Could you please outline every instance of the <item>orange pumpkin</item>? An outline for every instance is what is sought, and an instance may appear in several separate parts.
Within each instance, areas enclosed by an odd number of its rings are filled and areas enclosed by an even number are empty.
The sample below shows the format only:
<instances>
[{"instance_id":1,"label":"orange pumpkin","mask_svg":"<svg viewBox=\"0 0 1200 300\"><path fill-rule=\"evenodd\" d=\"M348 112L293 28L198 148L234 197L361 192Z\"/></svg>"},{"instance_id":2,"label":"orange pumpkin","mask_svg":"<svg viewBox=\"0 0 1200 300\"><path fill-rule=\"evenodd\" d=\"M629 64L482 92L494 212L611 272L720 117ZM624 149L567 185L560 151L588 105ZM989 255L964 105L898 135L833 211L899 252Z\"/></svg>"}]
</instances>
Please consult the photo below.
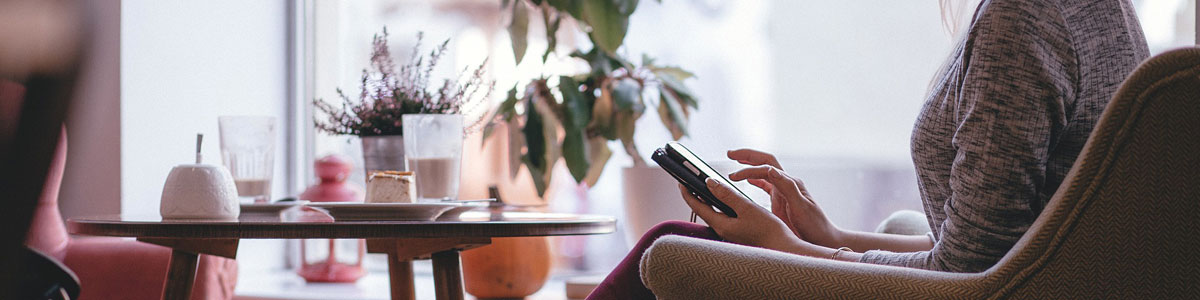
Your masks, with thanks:
<instances>
[{"instance_id":1,"label":"orange pumpkin","mask_svg":"<svg viewBox=\"0 0 1200 300\"><path fill-rule=\"evenodd\" d=\"M461 252L461 258L466 292L478 298L522 298L537 292L548 279L552 264L549 237L512 237L508 238L493 238L491 245Z\"/></svg>"}]
</instances>

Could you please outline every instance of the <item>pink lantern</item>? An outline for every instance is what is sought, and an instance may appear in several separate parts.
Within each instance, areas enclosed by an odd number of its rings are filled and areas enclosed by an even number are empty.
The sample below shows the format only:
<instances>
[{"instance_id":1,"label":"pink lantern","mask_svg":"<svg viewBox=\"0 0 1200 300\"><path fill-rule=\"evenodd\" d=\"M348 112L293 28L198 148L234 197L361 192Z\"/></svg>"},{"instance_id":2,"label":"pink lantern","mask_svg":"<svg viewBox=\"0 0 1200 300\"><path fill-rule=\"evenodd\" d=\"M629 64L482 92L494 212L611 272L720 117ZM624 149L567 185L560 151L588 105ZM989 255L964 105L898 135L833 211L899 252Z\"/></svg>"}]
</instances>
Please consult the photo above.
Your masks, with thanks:
<instances>
[{"instance_id":1,"label":"pink lantern","mask_svg":"<svg viewBox=\"0 0 1200 300\"><path fill-rule=\"evenodd\" d=\"M365 275L363 260L365 253L365 241L360 239L303 239L301 243L301 268L296 272L308 282L332 282L345 283L354 282ZM315 172L321 181L317 185L311 186L300 195L300 199L316 202L363 202L361 188L345 182L351 172L351 165L345 157L330 155L317 160L314 165Z\"/></svg>"}]
</instances>

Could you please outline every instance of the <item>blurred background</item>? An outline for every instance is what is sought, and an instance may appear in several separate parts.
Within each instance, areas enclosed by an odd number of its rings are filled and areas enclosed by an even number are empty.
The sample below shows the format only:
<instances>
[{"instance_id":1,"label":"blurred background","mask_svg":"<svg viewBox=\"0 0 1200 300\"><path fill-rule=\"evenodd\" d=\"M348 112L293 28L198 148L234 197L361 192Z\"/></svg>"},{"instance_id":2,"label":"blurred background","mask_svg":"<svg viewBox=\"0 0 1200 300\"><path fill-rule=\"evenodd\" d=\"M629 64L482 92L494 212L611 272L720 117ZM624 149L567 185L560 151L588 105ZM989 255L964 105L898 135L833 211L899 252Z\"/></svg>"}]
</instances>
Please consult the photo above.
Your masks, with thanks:
<instances>
[{"instance_id":1,"label":"blurred background","mask_svg":"<svg viewBox=\"0 0 1200 300\"><path fill-rule=\"evenodd\" d=\"M897 209L921 210L909 145L911 129L933 75L956 40L943 25L937 1L664 1L641 1L631 20L622 53L627 57L654 56L660 64L677 65L698 75L690 84L701 103L689 122L690 136L680 140L703 158L730 171L737 168L725 160L725 151L740 148L761 149L778 155L787 171L803 179L830 218L842 228L871 231L880 220ZM547 46L541 19L531 17L529 49L521 63L516 65L507 26L511 13L495 1L426 1L376 0L368 1L316 1L313 15L315 96L335 100L335 89L355 90L370 56L370 38L386 26L396 58L409 57L418 32L425 32L425 50L449 38L449 56L439 71L446 75L484 62L497 83L496 104L503 100L505 90L541 76L578 74L582 61L567 56L574 47L590 49L586 35L560 35L558 50L543 64L539 56ZM619 151L605 168L604 174L594 187L580 194L564 172L555 183L559 188L546 197L556 209L623 216L620 169L633 163ZM1194 1L1180 0L1134 1L1153 53L1194 43ZM608 270L629 249L622 232L587 238L589 244L586 262L572 265L586 272ZM655 114L641 117L635 141L647 153L671 139ZM356 137L317 135L314 153L345 153L359 158ZM768 204L766 194L753 193L756 201ZM752 186L742 185L743 190L758 192ZM612 141L610 148L619 149L620 145Z\"/></svg>"},{"instance_id":2,"label":"blurred background","mask_svg":"<svg viewBox=\"0 0 1200 300\"><path fill-rule=\"evenodd\" d=\"M277 138L274 195L295 195L316 181L311 169L313 158L341 153L362 167L361 149L356 137L327 135L313 130L312 100L336 101L337 87L355 95L370 57L372 36L387 27L391 51L401 64L409 56L418 32L424 32L426 51L448 39L448 51L434 77L445 76L482 63L497 86L492 101L499 104L508 89L538 77L575 74L587 65L567 55L575 48L591 48L587 38L576 30L560 30L557 48L544 63L540 57L547 45L540 17L530 20L527 57L516 65L507 27L511 15L498 0L408 0L198 1L96 0L97 36L82 93L89 97L74 107L69 122L71 146L61 205L65 217L111 213L156 216L162 183L171 166L191 160L195 132L216 135L218 115L245 114L276 116L283 126ZM755 148L777 154L788 172L802 179L833 222L848 229L868 230L897 208L921 210L909 146L910 132L930 81L956 39L943 26L938 1L796 1L640 0L619 53L635 59L647 53L661 64L679 66L697 75L688 82L699 102L682 142L725 172L738 168L724 159L726 149ZM624 216L622 169L633 164L616 143L608 144L616 152L594 187L578 187L560 163L545 202L550 210ZM1195 0L1134 0L1152 53L1195 44ZM630 248L622 221L616 234L560 239L554 243L563 257L557 265L559 274L605 274ZM281 240L243 241L238 257L243 274L283 269L294 263L295 247ZM639 120L635 141L646 153L672 138L655 113L648 113ZM485 181L493 170L475 170L469 153L463 174L479 173ZM752 187L742 186L758 203L769 201ZM376 256L367 266L375 271L387 267ZM362 186L361 170L353 171L351 182ZM204 149L206 157L219 157L215 146ZM255 286L239 284L239 291Z\"/></svg>"}]
</instances>

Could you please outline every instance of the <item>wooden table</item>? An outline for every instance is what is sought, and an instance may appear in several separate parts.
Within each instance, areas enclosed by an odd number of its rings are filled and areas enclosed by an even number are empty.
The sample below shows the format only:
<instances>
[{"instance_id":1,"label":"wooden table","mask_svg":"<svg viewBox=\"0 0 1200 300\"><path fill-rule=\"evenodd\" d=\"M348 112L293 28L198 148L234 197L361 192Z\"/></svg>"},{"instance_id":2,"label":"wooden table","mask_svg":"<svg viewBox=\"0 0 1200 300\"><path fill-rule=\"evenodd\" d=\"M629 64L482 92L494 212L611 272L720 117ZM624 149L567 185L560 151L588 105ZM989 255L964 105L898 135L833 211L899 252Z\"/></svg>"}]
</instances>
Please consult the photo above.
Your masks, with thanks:
<instances>
[{"instance_id":1,"label":"wooden table","mask_svg":"<svg viewBox=\"0 0 1200 300\"><path fill-rule=\"evenodd\" d=\"M73 234L126 237L135 237L140 241L172 248L172 253L162 299L188 299L195 276L199 253L231 258L235 258L239 239L299 239L322 238L336 239L349 238L366 239L368 253L387 253L392 299L415 299L411 260L431 258L434 272L435 290L438 299L463 299L463 291L459 252L465 250L490 244L492 237L513 237L598 234L610 233L615 230L615 218L607 216L520 212L489 213L472 211L455 220L423 221L346 221L324 222L283 222L275 214L244 214L236 221L164 221L159 217L102 216L70 219L67 223L68 229Z\"/></svg>"}]
</instances>

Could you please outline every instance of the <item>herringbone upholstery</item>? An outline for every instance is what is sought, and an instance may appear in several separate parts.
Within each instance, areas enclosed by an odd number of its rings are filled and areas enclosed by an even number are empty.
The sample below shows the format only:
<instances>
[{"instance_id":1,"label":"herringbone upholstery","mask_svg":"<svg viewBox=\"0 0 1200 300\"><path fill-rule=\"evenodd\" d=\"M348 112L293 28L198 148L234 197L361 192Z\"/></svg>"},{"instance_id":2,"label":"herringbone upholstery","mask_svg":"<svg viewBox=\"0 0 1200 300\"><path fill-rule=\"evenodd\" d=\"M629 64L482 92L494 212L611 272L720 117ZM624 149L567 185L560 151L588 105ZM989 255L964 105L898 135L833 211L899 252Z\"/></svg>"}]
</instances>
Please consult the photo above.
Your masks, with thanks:
<instances>
[{"instance_id":1,"label":"herringbone upholstery","mask_svg":"<svg viewBox=\"0 0 1200 300\"><path fill-rule=\"evenodd\" d=\"M1037 298L1042 299L1171 299L1200 297L1200 48L1173 50L1145 61L1125 82L1109 104L1066 180L1029 231L997 265L982 273L958 274L817 259L725 243L671 236L658 240L643 256L641 270L644 283L662 299L806 298L919 299Z\"/></svg>"}]
</instances>

